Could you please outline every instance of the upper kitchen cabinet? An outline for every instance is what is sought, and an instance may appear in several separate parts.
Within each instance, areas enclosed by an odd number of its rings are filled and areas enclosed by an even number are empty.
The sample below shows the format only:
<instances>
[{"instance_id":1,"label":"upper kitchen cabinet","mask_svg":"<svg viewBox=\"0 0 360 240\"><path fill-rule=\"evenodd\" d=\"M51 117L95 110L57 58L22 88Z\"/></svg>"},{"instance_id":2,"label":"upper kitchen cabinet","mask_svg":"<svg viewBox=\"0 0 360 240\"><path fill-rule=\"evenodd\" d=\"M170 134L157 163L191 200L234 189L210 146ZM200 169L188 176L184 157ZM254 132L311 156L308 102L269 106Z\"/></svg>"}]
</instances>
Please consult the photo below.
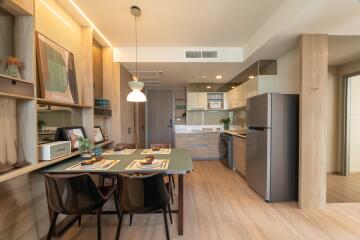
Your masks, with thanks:
<instances>
[{"instance_id":1,"label":"upper kitchen cabinet","mask_svg":"<svg viewBox=\"0 0 360 240\"><path fill-rule=\"evenodd\" d=\"M187 92L187 110L206 110L207 108L207 93L205 92Z\"/></svg>"},{"instance_id":2,"label":"upper kitchen cabinet","mask_svg":"<svg viewBox=\"0 0 360 240\"><path fill-rule=\"evenodd\" d=\"M278 92L278 84L277 67L276 60L259 60L241 73L237 76L230 82L234 84L231 90L228 91L225 95L226 100L225 105L226 109L231 109L238 108L246 106L246 102L248 98L265 93L274 92Z\"/></svg>"}]
</instances>

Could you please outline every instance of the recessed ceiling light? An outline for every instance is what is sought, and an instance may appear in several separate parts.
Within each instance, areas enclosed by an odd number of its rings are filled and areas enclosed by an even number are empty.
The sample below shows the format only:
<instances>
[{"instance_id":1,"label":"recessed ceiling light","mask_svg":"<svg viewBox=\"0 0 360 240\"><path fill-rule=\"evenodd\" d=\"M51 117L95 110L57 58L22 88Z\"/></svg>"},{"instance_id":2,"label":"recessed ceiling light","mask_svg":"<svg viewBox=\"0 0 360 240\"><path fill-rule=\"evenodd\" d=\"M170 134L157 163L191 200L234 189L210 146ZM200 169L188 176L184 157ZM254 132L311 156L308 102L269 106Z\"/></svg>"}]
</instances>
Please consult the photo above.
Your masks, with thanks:
<instances>
[{"instance_id":1,"label":"recessed ceiling light","mask_svg":"<svg viewBox=\"0 0 360 240\"><path fill-rule=\"evenodd\" d=\"M209 85L205 88L210 89L211 89L211 86Z\"/></svg>"},{"instance_id":2,"label":"recessed ceiling light","mask_svg":"<svg viewBox=\"0 0 360 240\"><path fill-rule=\"evenodd\" d=\"M207 77L204 75L201 77L204 79Z\"/></svg>"},{"instance_id":3,"label":"recessed ceiling light","mask_svg":"<svg viewBox=\"0 0 360 240\"><path fill-rule=\"evenodd\" d=\"M216 78L217 79L222 79L222 76L221 75L217 75Z\"/></svg>"},{"instance_id":4,"label":"recessed ceiling light","mask_svg":"<svg viewBox=\"0 0 360 240\"><path fill-rule=\"evenodd\" d=\"M233 89L236 87L234 86L230 87Z\"/></svg>"},{"instance_id":5,"label":"recessed ceiling light","mask_svg":"<svg viewBox=\"0 0 360 240\"><path fill-rule=\"evenodd\" d=\"M256 76L252 75L251 75L247 78L252 79Z\"/></svg>"}]
</instances>

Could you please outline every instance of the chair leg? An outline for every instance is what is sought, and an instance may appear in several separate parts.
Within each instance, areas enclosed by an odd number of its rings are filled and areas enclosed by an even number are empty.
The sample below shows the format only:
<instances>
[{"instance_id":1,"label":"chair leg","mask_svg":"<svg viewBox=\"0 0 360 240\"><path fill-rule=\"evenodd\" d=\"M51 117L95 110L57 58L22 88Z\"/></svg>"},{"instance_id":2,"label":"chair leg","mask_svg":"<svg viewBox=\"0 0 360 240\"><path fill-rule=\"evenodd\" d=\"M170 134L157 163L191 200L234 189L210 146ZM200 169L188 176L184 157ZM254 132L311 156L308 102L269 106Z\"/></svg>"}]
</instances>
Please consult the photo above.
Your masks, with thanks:
<instances>
[{"instance_id":1,"label":"chair leg","mask_svg":"<svg viewBox=\"0 0 360 240\"><path fill-rule=\"evenodd\" d=\"M131 227L132 224L133 214L130 214L130 219L129 224Z\"/></svg>"},{"instance_id":2,"label":"chair leg","mask_svg":"<svg viewBox=\"0 0 360 240\"><path fill-rule=\"evenodd\" d=\"M101 206L97 211L97 239L100 240L101 240L101 219L102 207L104 206Z\"/></svg>"},{"instance_id":3,"label":"chair leg","mask_svg":"<svg viewBox=\"0 0 360 240\"><path fill-rule=\"evenodd\" d=\"M120 236L121 226L122 225L123 213L121 213L120 216L117 228L116 234L116 238L114 239L118 240Z\"/></svg>"},{"instance_id":4,"label":"chair leg","mask_svg":"<svg viewBox=\"0 0 360 240\"><path fill-rule=\"evenodd\" d=\"M78 225L80 228L81 224L81 221L82 215L79 215L78 218Z\"/></svg>"},{"instance_id":5,"label":"chair leg","mask_svg":"<svg viewBox=\"0 0 360 240\"><path fill-rule=\"evenodd\" d=\"M170 239L169 234L168 224L166 214L166 206L163 210L163 214L165 227L166 235L166 239L168 240Z\"/></svg>"},{"instance_id":6,"label":"chair leg","mask_svg":"<svg viewBox=\"0 0 360 240\"><path fill-rule=\"evenodd\" d=\"M116 211L117 211L118 219L120 219L120 214L119 203L117 198L117 194L115 192L114 195L114 203Z\"/></svg>"},{"instance_id":7,"label":"chair leg","mask_svg":"<svg viewBox=\"0 0 360 240\"><path fill-rule=\"evenodd\" d=\"M172 218L171 207L169 202L168 205L168 211L171 225L173 223Z\"/></svg>"},{"instance_id":8,"label":"chair leg","mask_svg":"<svg viewBox=\"0 0 360 240\"><path fill-rule=\"evenodd\" d=\"M175 188L175 181L174 176L172 173L170 176L173 186L174 190Z\"/></svg>"},{"instance_id":9,"label":"chair leg","mask_svg":"<svg viewBox=\"0 0 360 240\"><path fill-rule=\"evenodd\" d=\"M56 222L58 215L58 213L57 212L53 212L53 214L52 218L51 223L47 237L47 240L50 240L52 236L53 232L55 228Z\"/></svg>"}]
</instances>

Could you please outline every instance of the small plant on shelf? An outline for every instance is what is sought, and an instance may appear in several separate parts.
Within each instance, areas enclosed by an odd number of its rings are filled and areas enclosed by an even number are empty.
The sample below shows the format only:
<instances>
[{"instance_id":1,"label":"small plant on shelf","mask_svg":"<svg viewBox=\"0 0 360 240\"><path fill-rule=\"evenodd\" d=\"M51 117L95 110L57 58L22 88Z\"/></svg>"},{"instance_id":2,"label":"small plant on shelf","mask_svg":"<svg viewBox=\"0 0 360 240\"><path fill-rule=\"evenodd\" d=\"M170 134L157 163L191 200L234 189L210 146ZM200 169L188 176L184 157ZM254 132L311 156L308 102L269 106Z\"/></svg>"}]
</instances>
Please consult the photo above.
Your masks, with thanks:
<instances>
[{"instance_id":1,"label":"small plant on shelf","mask_svg":"<svg viewBox=\"0 0 360 240\"><path fill-rule=\"evenodd\" d=\"M219 122L224 124L224 130L228 130L229 128L230 118L224 118L220 120L221 121Z\"/></svg>"},{"instance_id":2,"label":"small plant on shelf","mask_svg":"<svg viewBox=\"0 0 360 240\"><path fill-rule=\"evenodd\" d=\"M22 62L18 57L10 56L6 58L6 61L7 67L5 71L5 74L12 77L21 78L20 71L19 73L19 68L22 67Z\"/></svg>"},{"instance_id":3,"label":"small plant on shelf","mask_svg":"<svg viewBox=\"0 0 360 240\"><path fill-rule=\"evenodd\" d=\"M92 145L89 139L86 139L82 137L81 137L78 139L79 143L79 148L80 154L83 159L88 159L92 158Z\"/></svg>"}]
</instances>

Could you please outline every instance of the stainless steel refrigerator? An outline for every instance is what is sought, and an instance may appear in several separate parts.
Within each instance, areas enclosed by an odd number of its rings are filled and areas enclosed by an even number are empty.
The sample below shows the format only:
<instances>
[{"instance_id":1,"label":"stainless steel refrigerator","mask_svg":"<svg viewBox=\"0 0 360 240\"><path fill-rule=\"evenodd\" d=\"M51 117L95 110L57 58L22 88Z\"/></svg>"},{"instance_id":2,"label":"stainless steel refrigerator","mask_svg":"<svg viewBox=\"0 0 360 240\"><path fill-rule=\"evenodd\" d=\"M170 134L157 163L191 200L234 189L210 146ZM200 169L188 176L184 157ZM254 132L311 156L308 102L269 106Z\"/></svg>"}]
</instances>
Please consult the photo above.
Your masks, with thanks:
<instances>
[{"instance_id":1,"label":"stainless steel refrigerator","mask_svg":"<svg viewBox=\"0 0 360 240\"><path fill-rule=\"evenodd\" d=\"M249 186L266 200L270 202L296 200L298 195L298 174L299 142L299 96L294 94L282 94L268 93L253 97L248 99L246 109L248 130L247 134L246 155L246 180Z\"/></svg>"}]
</instances>

